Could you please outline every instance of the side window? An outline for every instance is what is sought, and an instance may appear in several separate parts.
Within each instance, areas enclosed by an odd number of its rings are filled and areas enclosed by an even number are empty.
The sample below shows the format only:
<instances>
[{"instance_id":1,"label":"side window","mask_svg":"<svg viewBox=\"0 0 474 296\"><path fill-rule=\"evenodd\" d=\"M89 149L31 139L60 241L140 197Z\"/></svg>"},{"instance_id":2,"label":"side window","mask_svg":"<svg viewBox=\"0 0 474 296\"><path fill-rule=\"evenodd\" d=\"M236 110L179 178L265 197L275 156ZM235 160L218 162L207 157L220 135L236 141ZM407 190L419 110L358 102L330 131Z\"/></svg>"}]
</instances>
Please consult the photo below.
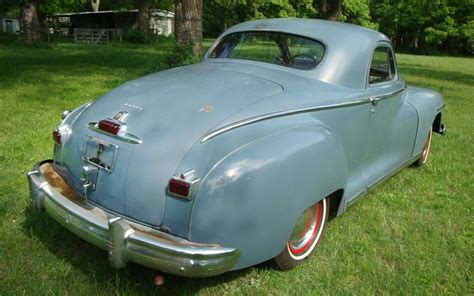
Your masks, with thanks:
<instances>
[{"instance_id":1,"label":"side window","mask_svg":"<svg viewBox=\"0 0 474 296\"><path fill-rule=\"evenodd\" d=\"M375 49L372 59L370 69L368 81L369 81L369 84L373 84L378 83L390 81L394 79L396 75L393 54L390 48L382 46Z\"/></svg>"}]
</instances>

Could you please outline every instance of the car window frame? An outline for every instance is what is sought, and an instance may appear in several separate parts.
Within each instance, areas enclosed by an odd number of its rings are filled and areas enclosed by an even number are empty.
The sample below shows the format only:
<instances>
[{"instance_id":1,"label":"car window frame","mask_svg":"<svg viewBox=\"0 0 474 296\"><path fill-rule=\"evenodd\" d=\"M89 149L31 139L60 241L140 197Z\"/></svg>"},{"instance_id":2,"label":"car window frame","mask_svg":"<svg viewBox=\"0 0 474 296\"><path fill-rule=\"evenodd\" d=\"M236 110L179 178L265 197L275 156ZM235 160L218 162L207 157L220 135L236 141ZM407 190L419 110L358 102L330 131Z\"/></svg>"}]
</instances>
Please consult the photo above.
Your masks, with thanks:
<instances>
[{"instance_id":1,"label":"car window frame","mask_svg":"<svg viewBox=\"0 0 474 296\"><path fill-rule=\"evenodd\" d=\"M367 69L366 78L366 88L370 88L382 86L391 84L395 83L400 80L399 79L398 69L396 59L395 53L393 49L393 47L391 43L387 41L380 41L375 44L375 45L370 56ZM383 47L388 48L392 56L392 60L394 72L393 78L390 80L374 83L370 83L370 70L371 68L374 55L377 49Z\"/></svg>"},{"instance_id":2,"label":"car window frame","mask_svg":"<svg viewBox=\"0 0 474 296\"><path fill-rule=\"evenodd\" d=\"M328 54L328 47L327 43L320 39L314 38L299 34L289 33L284 31L276 30L267 29L263 30L242 30L228 33L223 35L219 37L209 49L204 56L204 60L217 60L222 58L214 58L208 57L215 48L222 40L224 38L229 35L241 33L275 33L284 34L301 38L307 39L318 43L322 46L324 51L319 63L315 66L309 69L300 69L266 62L262 61L241 59L223 58L221 59L226 59L230 60L248 62L261 63L267 65L282 67L282 68L287 69L298 71L309 72L319 68L325 61Z\"/></svg>"}]
</instances>

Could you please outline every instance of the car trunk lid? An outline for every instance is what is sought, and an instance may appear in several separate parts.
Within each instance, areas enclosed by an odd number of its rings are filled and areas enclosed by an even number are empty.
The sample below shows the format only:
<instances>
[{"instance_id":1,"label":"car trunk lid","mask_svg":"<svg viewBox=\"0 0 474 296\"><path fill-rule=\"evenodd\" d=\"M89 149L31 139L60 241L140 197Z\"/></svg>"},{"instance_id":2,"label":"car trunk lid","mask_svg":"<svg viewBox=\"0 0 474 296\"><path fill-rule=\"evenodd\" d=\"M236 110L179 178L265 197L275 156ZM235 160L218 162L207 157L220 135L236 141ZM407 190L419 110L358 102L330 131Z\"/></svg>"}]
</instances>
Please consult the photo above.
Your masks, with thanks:
<instances>
[{"instance_id":1,"label":"car trunk lid","mask_svg":"<svg viewBox=\"0 0 474 296\"><path fill-rule=\"evenodd\" d=\"M208 131L231 115L257 100L277 94L283 90L280 85L264 79L226 69L199 64L192 66L174 69L147 76L127 83L107 94L91 106L74 122L72 139L63 149L63 162L69 169L70 178L78 191L83 190L80 178L84 165L87 161L84 156L88 141L93 145L89 154L94 153L94 143L104 141L108 150L115 149L116 153L108 152L114 167L109 171L101 168L95 191L90 192L89 197L91 201L109 210L142 222L153 225L158 225L162 223L167 184L186 151ZM114 118L120 112L128 112L123 122L129 134L141 140L136 143L128 142L121 139L90 128L90 124L108 118Z\"/></svg>"}]
</instances>

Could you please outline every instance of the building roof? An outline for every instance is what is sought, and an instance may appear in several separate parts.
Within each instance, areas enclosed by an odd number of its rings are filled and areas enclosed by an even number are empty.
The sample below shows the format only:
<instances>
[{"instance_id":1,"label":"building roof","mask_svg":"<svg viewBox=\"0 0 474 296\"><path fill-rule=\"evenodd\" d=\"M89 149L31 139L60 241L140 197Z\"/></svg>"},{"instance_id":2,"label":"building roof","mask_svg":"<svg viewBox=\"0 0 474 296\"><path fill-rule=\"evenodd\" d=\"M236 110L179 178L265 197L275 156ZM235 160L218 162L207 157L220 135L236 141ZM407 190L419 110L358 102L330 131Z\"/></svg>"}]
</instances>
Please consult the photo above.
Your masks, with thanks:
<instances>
[{"instance_id":1,"label":"building roof","mask_svg":"<svg viewBox=\"0 0 474 296\"><path fill-rule=\"evenodd\" d=\"M96 15L100 14L129 13L138 13L138 9L133 9L135 10L110 10L94 12L94 11L79 12L63 13L54 14L53 16L56 17L66 17L82 15ZM172 12L167 11L163 10L157 10L151 9L150 12L151 15L156 15L164 17L174 17L174 13Z\"/></svg>"}]
</instances>

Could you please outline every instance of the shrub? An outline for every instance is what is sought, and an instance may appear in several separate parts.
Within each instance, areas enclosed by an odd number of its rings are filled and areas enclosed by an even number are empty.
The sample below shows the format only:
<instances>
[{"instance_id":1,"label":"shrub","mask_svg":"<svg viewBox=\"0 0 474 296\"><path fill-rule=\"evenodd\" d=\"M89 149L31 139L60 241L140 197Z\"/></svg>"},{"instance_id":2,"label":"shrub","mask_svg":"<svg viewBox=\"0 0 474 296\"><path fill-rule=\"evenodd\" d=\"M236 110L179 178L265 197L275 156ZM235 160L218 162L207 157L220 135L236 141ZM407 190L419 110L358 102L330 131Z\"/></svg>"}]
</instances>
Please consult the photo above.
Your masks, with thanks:
<instances>
[{"instance_id":1,"label":"shrub","mask_svg":"<svg viewBox=\"0 0 474 296\"><path fill-rule=\"evenodd\" d=\"M176 43L174 39L168 39L167 43L168 42L172 43L167 52L164 56L160 56L155 60L151 61L144 74L148 74L160 71L171 68L193 64L199 62L199 56L194 54L192 46L181 46Z\"/></svg>"},{"instance_id":2,"label":"shrub","mask_svg":"<svg viewBox=\"0 0 474 296\"><path fill-rule=\"evenodd\" d=\"M126 36L126 40L132 43L142 43L140 44L148 43L149 41L149 40L143 31L135 27L134 27L127 32Z\"/></svg>"},{"instance_id":3,"label":"shrub","mask_svg":"<svg viewBox=\"0 0 474 296\"><path fill-rule=\"evenodd\" d=\"M182 46L178 45L176 41L169 53L165 57L165 62L168 67L172 68L192 64L199 62L199 57L194 54L193 50L192 45Z\"/></svg>"}]
</instances>

